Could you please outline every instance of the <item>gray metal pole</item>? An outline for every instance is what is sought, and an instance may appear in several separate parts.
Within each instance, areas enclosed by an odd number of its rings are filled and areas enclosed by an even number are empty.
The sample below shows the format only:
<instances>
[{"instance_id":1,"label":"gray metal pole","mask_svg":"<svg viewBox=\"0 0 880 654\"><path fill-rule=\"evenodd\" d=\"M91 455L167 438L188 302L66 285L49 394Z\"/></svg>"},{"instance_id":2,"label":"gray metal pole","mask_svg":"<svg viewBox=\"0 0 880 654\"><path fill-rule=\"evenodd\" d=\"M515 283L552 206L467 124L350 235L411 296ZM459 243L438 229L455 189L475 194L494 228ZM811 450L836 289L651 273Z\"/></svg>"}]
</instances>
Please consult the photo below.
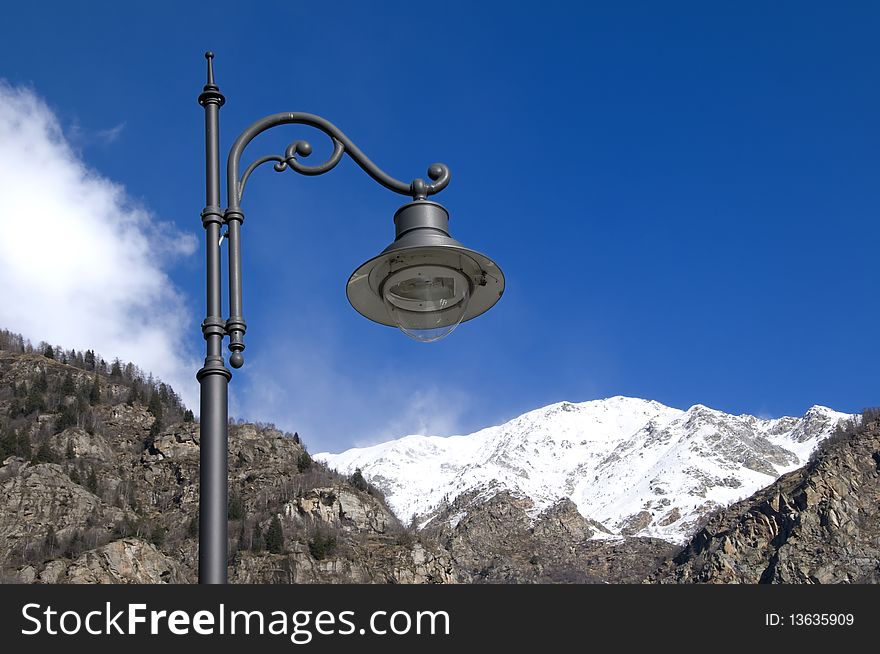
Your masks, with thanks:
<instances>
[{"instance_id":1,"label":"gray metal pole","mask_svg":"<svg viewBox=\"0 0 880 654\"><path fill-rule=\"evenodd\" d=\"M212 59L213 53L205 54L208 64L207 83L199 97L199 102L205 110L206 162L206 205L201 215L206 234L207 292L207 315L201 327L206 343L206 357L204 367L196 374L200 385L200 473L199 584L224 584L227 580L227 513L228 383L232 374L224 365L222 344L225 333L225 323L222 319L220 246L219 242L223 216L220 201L219 111L226 100L214 82Z\"/></svg>"}]
</instances>

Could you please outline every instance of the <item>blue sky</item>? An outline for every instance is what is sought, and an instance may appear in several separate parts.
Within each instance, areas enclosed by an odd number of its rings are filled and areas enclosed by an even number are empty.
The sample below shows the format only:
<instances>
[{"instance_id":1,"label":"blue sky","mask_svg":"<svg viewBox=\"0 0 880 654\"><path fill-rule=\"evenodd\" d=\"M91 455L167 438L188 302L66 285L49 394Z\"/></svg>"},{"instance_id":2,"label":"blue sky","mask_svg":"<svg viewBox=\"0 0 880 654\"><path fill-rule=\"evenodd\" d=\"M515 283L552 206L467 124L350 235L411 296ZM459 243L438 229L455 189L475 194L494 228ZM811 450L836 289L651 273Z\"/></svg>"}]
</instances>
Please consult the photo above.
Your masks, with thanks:
<instances>
[{"instance_id":1,"label":"blue sky","mask_svg":"<svg viewBox=\"0 0 880 654\"><path fill-rule=\"evenodd\" d=\"M23 5L6 8L0 34L0 77L6 80L6 99L25 92L56 120L66 151L57 164L81 165L84 172L67 187L47 173L45 193L58 195L58 207L75 207L78 183L112 182L120 208L136 213L121 241L136 248L136 271L96 246L88 261L110 257L93 275L91 289L66 289L73 308L57 316L49 289L40 306L0 311L0 323L37 339L125 354L171 378L191 404L197 390L189 368L203 356L199 323L204 314L201 209L204 203L202 111L195 100L204 82L204 50L215 50L218 83L228 99L220 114L224 152L242 129L261 116L280 111L306 111L327 116L388 172L402 180L424 175L429 162L444 161L454 173L450 187L435 198L450 210L453 236L497 260L507 276L507 293L494 309L437 344L424 345L361 318L347 303L343 287L351 271L393 239L392 213L405 199L378 186L349 160L318 179L261 169L248 185L243 234L247 364L232 380L233 412L299 431L314 450L334 450L416 432L447 434L473 431L551 402L633 394L685 408L698 402L733 413L799 414L815 403L850 412L878 403L878 207L880 203L880 9L872 3L582 3L375 3L213 2L206 18L203 4L153 2ZM120 286L119 312L93 310L71 319L80 296L117 273L144 281L142 286ZM326 138L305 128L283 128L260 137L248 151L251 157L279 152L296 137L312 140L316 159L330 151ZM80 221L29 213L43 240L19 242L36 254L48 238L74 238ZM105 326L116 319L140 336L127 339ZM28 141L15 152L0 142L12 162L28 156ZM144 290L149 302L125 302L124 295ZM4 229L20 218L6 211Z\"/></svg>"}]
</instances>

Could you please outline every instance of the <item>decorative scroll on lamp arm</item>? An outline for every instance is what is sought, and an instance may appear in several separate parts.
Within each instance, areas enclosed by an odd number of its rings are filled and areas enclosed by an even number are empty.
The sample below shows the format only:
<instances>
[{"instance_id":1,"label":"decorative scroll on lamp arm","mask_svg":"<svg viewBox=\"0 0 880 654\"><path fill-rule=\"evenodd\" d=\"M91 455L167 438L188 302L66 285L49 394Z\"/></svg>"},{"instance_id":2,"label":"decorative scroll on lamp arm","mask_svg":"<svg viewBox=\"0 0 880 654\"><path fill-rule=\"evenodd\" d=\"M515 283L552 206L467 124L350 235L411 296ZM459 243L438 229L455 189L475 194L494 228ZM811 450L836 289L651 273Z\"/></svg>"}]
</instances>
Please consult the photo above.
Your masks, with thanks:
<instances>
[{"instance_id":1,"label":"decorative scroll on lamp arm","mask_svg":"<svg viewBox=\"0 0 880 654\"><path fill-rule=\"evenodd\" d=\"M339 128L320 116L301 112L284 112L270 115L254 123L237 138L230 150L227 162L227 193L228 205L224 215L229 243L229 281L230 315L224 328L229 336L230 366L240 368L244 362L242 352L245 348L243 340L246 324L242 316L242 297L240 229L244 219L240 204L247 181L254 170L262 164L273 162L275 171L282 172L288 169L307 176L317 176L330 171L338 164L344 154L348 154L370 177L386 188L397 193L410 196L415 200L422 200L445 189L450 180L450 172L446 164L436 163L429 166L427 174L432 184L418 177L408 184L387 174L362 152ZM256 136L274 127L288 124L300 124L313 127L330 136L334 150L325 162L311 166L302 164L300 158L311 156L312 146L308 141L297 140L287 146L283 155L269 155L258 158L240 174L240 163L244 150Z\"/></svg>"}]
</instances>

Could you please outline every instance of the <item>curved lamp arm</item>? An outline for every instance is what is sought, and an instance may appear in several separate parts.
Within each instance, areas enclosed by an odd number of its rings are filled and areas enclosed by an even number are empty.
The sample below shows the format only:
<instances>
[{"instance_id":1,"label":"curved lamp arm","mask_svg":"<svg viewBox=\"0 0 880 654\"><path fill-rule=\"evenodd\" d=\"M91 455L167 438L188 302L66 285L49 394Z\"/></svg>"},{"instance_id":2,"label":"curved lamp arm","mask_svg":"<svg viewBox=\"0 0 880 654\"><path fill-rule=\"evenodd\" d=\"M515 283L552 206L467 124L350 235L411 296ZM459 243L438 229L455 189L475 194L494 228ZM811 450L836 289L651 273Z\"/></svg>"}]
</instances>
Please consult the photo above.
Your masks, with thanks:
<instances>
[{"instance_id":1,"label":"curved lamp arm","mask_svg":"<svg viewBox=\"0 0 880 654\"><path fill-rule=\"evenodd\" d=\"M244 363L242 352L245 348L243 339L247 326L242 316L242 285L240 231L244 216L239 205L247 182L254 170L265 163L274 162L274 169L279 172L289 169L307 176L321 175L333 169L347 153L369 176L386 188L402 195L409 195L415 200L422 200L445 189L450 180L450 172L446 164L436 163L429 166L427 174L432 184L418 177L408 184L387 174L362 152L339 128L320 116L299 112L284 112L270 115L254 123L239 135L231 147L227 161L227 193L228 205L223 218L228 230L230 316L225 325L225 332L229 335L230 365L239 369ZM317 165L305 165L299 160L312 154L312 146L308 141L298 140L289 144L282 155L268 155L257 159L241 173L240 164L244 150L256 136L274 127L289 124L302 124L316 128L330 137L333 144L333 151L326 161Z\"/></svg>"},{"instance_id":2,"label":"curved lamp arm","mask_svg":"<svg viewBox=\"0 0 880 654\"><path fill-rule=\"evenodd\" d=\"M303 175L314 176L328 172L338 164L343 154L347 154L372 178L386 188L402 195L408 195L416 199L424 199L443 190L450 182L450 172L446 164L436 163L429 165L427 175L433 183L428 183L421 179L416 179L409 183L394 178L380 168L338 128L327 120L314 114L299 112L284 112L270 115L254 123L239 136L231 147L227 161L227 194L229 207L238 207L249 176L260 164L275 161L275 171L282 172L288 168ZM269 155L256 160L240 174L240 161L246 146L258 135L274 127L288 124L302 124L316 128L330 137L333 144L333 152L327 160L319 165L309 166L302 164L299 159L310 156L313 148L308 141L298 140L287 146L283 155Z\"/></svg>"}]
</instances>

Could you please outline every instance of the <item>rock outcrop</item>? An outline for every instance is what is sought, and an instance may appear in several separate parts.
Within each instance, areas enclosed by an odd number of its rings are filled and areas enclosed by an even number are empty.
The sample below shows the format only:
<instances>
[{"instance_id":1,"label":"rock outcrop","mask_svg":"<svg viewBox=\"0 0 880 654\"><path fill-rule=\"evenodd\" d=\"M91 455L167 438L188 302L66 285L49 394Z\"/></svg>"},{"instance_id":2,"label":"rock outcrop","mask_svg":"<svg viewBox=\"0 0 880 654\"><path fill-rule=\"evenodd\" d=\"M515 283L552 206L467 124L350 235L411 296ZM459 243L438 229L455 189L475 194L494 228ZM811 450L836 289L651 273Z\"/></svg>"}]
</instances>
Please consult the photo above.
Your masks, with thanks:
<instances>
[{"instance_id":1,"label":"rock outcrop","mask_svg":"<svg viewBox=\"0 0 880 654\"><path fill-rule=\"evenodd\" d=\"M423 530L424 537L441 545L449 552L462 580L480 583L577 583L638 582L679 548L661 540L646 538L611 538L603 526L582 516L572 501L564 499L535 516L533 501L501 491L487 498L474 494L461 496L441 510Z\"/></svg>"},{"instance_id":2,"label":"rock outcrop","mask_svg":"<svg viewBox=\"0 0 880 654\"><path fill-rule=\"evenodd\" d=\"M692 539L675 559L650 577L651 581L669 583L880 583L880 423L875 420L827 442L806 467L785 475L769 487L717 514Z\"/></svg>"},{"instance_id":3,"label":"rock outcrop","mask_svg":"<svg viewBox=\"0 0 880 654\"><path fill-rule=\"evenodd\" d=\"M33 464L16 457L8 457L0 470L0 563L6 564L21 557L27 557L42 550L47 551L58 543L67 541L86 530L95 541L111 538L115 525L126 519L126 512L120 508L109 506L100 498L72 480L59 464Z\"/></svg>"},{"instance_id":4,"label":"rock outcrop","mask_svg":"<svg viewBox=\"0 0 880 654\"><path fill-rule=\"evenodd\" d=\"M349 543L343 554L318 561L310 555L306 547L299 545L287 554L257 556L243 551L236 559L230 571L230 582L237 583L378 583L431 584L454 583L460 580L454 569L451 557L435 548L427 548L420 543L405 545L395 542L382 542Z\"/></svg>"},{"instance_id":5,"label":"rock outcrop","mask_svg":"<svg viewBox=\"0 0 880 654\"><path fill-rule=\"evenodd\" d=\"M301 524L305 518L312 523L335 527L350 532L364 532L374 534L385 534L391 525L396 524L396 519L380 501L373 497L344 486L315 488L285 504L284 509L285 516Z\"/></svg>"},{"instance_id":6,"label":"rock outcrop","mask_svg":"<svg viewBox=\"0 0 880 654\"><path fill-rule=\"evenodd\" d=\"M58 559L49 562L38 575L33 566L27 566L18 572L19 580L24 583L65 583L80 584L189 583L194 581L192 571L163 553L151 544L139 539L121 539L87 552L74 560Z\"/></svg>"}]
</instances>

